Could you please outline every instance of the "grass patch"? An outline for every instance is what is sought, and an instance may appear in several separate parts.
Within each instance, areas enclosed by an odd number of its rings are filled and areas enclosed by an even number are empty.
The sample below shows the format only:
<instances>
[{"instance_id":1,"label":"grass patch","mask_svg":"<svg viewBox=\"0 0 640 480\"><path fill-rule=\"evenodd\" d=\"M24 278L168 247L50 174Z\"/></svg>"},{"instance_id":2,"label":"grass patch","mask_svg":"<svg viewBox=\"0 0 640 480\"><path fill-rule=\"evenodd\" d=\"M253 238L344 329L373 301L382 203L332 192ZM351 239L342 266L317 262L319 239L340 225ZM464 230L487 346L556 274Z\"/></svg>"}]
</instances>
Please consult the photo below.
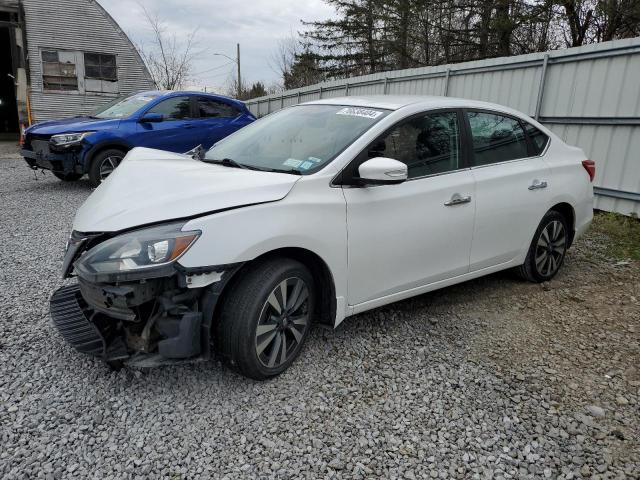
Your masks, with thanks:
<instances>
[{"instance_id":1,"label":"grass patch","mask_svg":"<svg viewBox=\"0 0 640 480\"><path fill-rule=\"evenodd\" d=\"M597 212L594 216L592 227L593 231L602 235L607 238L608 242L605 246L606 252L611 257L621 260L633 260L640 261L640 219L607 212Z\"/></svg>"}]
</instances>

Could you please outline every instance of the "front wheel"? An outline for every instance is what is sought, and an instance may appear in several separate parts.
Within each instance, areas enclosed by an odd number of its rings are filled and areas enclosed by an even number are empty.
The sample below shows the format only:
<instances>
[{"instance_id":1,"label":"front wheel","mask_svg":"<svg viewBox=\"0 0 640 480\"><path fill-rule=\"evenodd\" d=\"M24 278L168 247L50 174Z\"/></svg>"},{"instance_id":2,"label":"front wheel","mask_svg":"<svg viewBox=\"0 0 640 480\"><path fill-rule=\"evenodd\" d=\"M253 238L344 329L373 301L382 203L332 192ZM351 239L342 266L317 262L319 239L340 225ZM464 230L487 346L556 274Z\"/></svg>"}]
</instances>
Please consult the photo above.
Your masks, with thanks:
<instances>
[{"instance_id":1,"label":"front wheel","mask_svg":"<svg viewBox=\"0 0 640 480\"><path fill-rule=\"evenodd\" d=\"M92 186L96 187L111 174L120 163L125 156L125 152L119 149L108 149L99 152L92 158L89 169L89 179Z\"/></svg>"},{"instance_id":2,"label":"front wheel","mask_svg":"<svg viewBox=\"0 0 640 480\"><path fill-rule=\"evenodd\" d=\"M543 218L536 231L525 260L524 264L516 269L516 273L522 278L529 281L538 283L551 280L556 275L563 263L569 242L569 228L565 217L556 211L549 211Z\"/></svg>"},{"instance_id":3,"label":"front wheel","mask_svg":"<svg viewBox=\"0 0 640 480\"><path fill-rule=\"evenodd\" d=\"M240 276L222 305L222 311L217 326L217 345L220 352L246 376L260 381L281 373L288 368L300 352L310 329L311 317L315 307L316 296L313 278L306 267L295 260L283 258L277 258L256 264Z\"/></svg>"}]
</instances>

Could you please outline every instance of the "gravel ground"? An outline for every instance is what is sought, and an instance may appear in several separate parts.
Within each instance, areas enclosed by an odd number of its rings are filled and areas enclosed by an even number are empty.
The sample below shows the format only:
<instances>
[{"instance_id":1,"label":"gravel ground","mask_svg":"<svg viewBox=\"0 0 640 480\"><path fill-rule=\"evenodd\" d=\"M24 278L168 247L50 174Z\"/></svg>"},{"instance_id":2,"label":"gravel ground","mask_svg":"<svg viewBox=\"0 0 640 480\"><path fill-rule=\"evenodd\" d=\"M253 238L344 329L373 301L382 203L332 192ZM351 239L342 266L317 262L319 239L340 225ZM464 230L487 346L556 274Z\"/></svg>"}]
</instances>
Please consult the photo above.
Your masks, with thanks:
<instances>
[{"instance_id":1,"label":"gravel ground","mask_svg":"<svg viewBox=\"0 0 640 480\"><path fill-rule=\"evenodd\" d=\"M301 358L280 378L261 383L245 379L214 361L193 365L113 372L98 361L79 354L66 345L48 321L48 296L58 286L62 252L76 209L91 192L87 181L65 184L47 174L33 173L4 146L0 150L0 212L2 217L0 264L0 472L2 478L346 478L640 478L640 414L638 406L640 374L640 264L609 259L603 255L606 238L588 235L571 251L559 278L546 285L525 284L504 272L350 318L337 331L314 330Z\"/></svg>"}]
</instances>

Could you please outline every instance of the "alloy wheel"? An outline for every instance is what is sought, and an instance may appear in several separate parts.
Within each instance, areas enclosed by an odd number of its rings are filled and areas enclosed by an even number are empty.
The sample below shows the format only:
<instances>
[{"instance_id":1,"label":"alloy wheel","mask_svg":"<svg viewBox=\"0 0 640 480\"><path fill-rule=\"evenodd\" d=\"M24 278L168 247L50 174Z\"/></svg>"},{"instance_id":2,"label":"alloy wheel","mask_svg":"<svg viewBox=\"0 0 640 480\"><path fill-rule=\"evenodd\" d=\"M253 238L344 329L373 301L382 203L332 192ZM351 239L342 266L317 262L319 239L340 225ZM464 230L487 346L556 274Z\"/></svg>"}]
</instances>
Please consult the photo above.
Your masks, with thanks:
<instances>
[{"instance_id":1,"label":"alloy wheel","mask_svg":"<svg viewBox=\"0 0 640 480\"><path fill-rule=\"evenodd\" d=\"M552 276L559 268L566 251L566 246L567 238L565 229L562 223L557 220L553 220L543 228L538 239L535 252L535 263L538 273L546 277Z\"/></svg>"},{"instance_id":2,"label":"alloy wheel","mask_svg":"<svg viewBox=\"0 0 640 480\"><path fill-rule=\"evenodd\" d=\"M116 156L109 156L104 159L100 165L100 169L99 172L101 181L105 179L112 173L122 160L122 157Z\"/></svg>"},{"instance_id":3,"label":"alloy wheel","mask_svg":"<svg viewBox=\"0 0 640 480\"><path fill-rule=\"evenodd\" d=\"M300 277L292 277L284 280L277 285L270 294L265 302L256 328L255 339L256 353L261 364L269 368L277 368L288 360L298 349L305 335L309 325L309 290L305 282Z\"/></svg>"}]
</instances>

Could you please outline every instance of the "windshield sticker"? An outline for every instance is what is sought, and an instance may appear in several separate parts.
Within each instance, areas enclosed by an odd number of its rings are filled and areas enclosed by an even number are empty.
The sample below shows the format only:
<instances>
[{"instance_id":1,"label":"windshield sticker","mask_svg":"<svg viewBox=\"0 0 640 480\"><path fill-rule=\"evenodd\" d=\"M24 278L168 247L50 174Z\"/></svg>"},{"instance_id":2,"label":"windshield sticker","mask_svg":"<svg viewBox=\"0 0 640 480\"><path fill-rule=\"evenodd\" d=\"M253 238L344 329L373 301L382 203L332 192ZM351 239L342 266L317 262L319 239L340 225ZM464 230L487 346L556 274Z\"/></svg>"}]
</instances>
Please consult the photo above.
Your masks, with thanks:
<instances>
[{"instance_id":1,"label":"windshield sticker","mask_svg":"<svg viewBox=\"0 0 640 480\"><path fill-rule=\"evenodd\" d=\"M302 161L296 159L290 158L286 160L285 160L283 164L283 166L287 166L295 168L299 167L302 163Z\"/></svg>"},{"instance_id":2,"label":"windshield sticker","mask_svg":"<svg viewBox=\"0 0 640 480\"><path fill-rule=\"evenodd\" d=\"M335 113L341 115L354 116L367 118L374 119L378 117L384 113L381 111L371 109L355 107L346 107Z\"/></svg>"},{"instance_id":3,"label":"windshield sticker","mask_svg":"<svg viewBox=\"0 0 640 480\"><path fill-rule=\"evenodd\" d=\"M300 165L300 169L307 170L315 165L313 163L309 161L305 161Z\"/></svg>"},{"instance_id":4,"label":"windshield sticker","mask_svg":"<svg viewBox=\"0 0 640 480\"><path fill-rule=\"evenodd\" d=\"M310 156L309 158L308 156L308 161L310 161L316 163L320 163L323 161L319 158Z\"/></svg>"}]
</instances>

